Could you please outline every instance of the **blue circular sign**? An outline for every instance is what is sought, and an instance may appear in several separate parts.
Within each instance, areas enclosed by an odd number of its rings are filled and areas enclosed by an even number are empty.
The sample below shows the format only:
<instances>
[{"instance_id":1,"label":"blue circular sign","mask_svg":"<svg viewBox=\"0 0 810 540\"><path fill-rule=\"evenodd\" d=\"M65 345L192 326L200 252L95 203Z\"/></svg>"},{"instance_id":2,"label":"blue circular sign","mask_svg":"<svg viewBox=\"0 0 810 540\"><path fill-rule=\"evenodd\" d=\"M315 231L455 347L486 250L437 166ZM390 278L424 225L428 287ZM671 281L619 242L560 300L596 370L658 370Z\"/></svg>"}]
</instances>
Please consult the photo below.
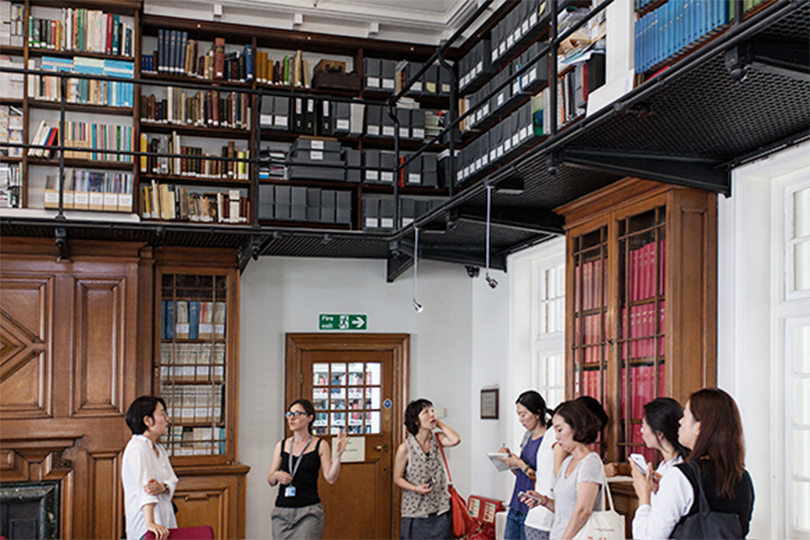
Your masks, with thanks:
<instances>
[{"instance_id":1,"label":"blue circular sign","mask_svg":"<svg viewBox=\"0 0 810 540\"><path fill-rule=\"evenodd\" d=\"M385 399L383 403L384 408L389 409L390 409L392 405L392 401L389 399Z\"/></svg>"}]
</instances>

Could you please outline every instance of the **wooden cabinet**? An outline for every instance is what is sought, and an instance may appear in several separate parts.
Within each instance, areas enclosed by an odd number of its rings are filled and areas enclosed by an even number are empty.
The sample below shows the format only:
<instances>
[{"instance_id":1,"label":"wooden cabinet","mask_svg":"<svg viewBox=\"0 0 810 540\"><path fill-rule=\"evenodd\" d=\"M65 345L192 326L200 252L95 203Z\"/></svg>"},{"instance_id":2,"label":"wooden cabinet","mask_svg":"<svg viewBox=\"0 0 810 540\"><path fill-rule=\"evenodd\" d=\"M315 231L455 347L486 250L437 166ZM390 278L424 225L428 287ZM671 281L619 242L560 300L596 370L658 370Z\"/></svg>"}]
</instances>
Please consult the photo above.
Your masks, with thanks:
<instances>
[{"instance_id":1,"label":"wooden cabinet","mask_svg":"<svg viewBox=\"0 0 810 540\"><path fill-rule=\"evenodd\" d=\"M568 400L583 395L593 396L603 404L611 421L595 447L610 462L625 462L629 454L637 451L656 463L661 459L644 446L640 432L644 404L659 396L670 396L682 403L696 390L716 384L716 344L717 226L716 195L708 192L628 178L555 210L566 218L567 295L574 303L567 311L566 332L566 384ZM635 507L633 487L614 484L618 504L631 512Z\"/></svg>"},{"instance_id":2,"label":"wooden cabinet","mask_svg":"<svg viewBox=\"0 0 810 540\"><path fill-rule=\"evenodd\" d=\"M250 467L237 465L239 275L236 267L237 255L232 251L181 249L159 249L155 255L154 393L161 395L166 402L171 419L169 432L163 441L180 481L175 496L179 526L212 525L217 538L243 538L245 534L245 478Z\"/></svg>"},{"instance_id":3,"label":"wooden cabinet","mask_svg":"<svg viewBox=\"0 0 810 540\"><path fill-rule=\"evenodd\" d=\"M213 528L217 539L228 539L245 538L246 478L249 466L223 466L221 467L193 468L176 468L175 472L181 480L173 499L178 508L176 515L179 527L187 527L209 525Z\"/></svg>"}]
</instances>

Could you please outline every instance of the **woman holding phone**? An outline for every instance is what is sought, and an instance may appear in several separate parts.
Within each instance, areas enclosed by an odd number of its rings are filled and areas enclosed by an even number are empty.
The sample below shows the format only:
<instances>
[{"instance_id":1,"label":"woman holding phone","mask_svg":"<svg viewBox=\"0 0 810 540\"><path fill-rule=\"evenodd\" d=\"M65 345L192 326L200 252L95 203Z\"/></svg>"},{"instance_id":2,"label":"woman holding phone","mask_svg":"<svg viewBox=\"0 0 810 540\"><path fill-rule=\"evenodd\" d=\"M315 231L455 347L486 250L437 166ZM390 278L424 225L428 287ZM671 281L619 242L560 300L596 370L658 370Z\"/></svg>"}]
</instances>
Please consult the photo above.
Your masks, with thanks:
<instances>
[{"instance_id":1,"label":"woman holding phone","mask_svg":"<svg viewBox=\"0 0 810 540\"><path fill-rule=\"evenodd\" d=\"M419 399L410 403L406 409L404 417L404 423L408 433L407 439L397 449L393 473L394 483L402 489L400 539L452 539L452 512L450 512L450 499L440 446L449 447L458 445L461 441L459 434L436 418L432 403L426 399ZM441 431L437 433L432 432L437 427Z\"/></svg>"},{"instance_id":2,"label":"woman holding phone","mask_svg":"<svg viewBox=\"0 0 810 540\"><path fill-rule=\"evenodd\" d=\"M337 480L340 470L340 458L346 447L347 437L345 430L341 430L337 436L334 456L327 441L313 436L311 427L315 417L314 405L308 400L300 399L292 403L286 413L288 425L294 436L277 443L267 480L271 486L280 485L274 509L271 515L273 538L277 540L296 539L322 539L324 528L324 511L318 493L318 475L320 470L328 483L332 484Z\"/></svg>"},{"instance_id":3,"label":"woman holding phone","mask_svg":"<svg viewBox=\"0 0 810 540\"><path fill-rule=\"evenodd\" d=\"M636 538L695 538L701 536L688 528L688 518L701 511L697 494L703 490L710 511L728 515L723 525L731 527L722 533L724 538L745 538L748 533L754 500L753 485L750 476L744 467L744 443L740 416L735 402L725 391L715 388L707 388L692 394L685 406L678 434L680 444L691 451L683 463L676 465L661 478L655 504L651 504L652 482L651 469L644 478L634 470L634 486L639 497L639 505L634 521L638 519L646 520L646 525ZM711 537L719 537L715 531Z\"/></svg>"},{"instance_id":4,"label":"woman holding phone","mask_svg":"<svg viewBox=\"0 0 810 540\"><path fill-rule=\"evenodd\" d=\"M688 455L688 450L678 441L678 433L680 421L683 416L683 408L675 399L663 397L652 400L644 405L644 414L641 430L642 438L647 448L658 450L661 454L663 459L654 472L650 472L650 463L644 471L631 459L631 469L635 485L640 484L636 489L638 495L642 483L646 483L648 475L650 479L650 506L655 505L659 483L662 477L675 466L683 462L684 458ZM646 538L649 512L636 512L633 521L633 538ZM633 454L640 457L640 454Z\"/></svg>"}]
</instances>

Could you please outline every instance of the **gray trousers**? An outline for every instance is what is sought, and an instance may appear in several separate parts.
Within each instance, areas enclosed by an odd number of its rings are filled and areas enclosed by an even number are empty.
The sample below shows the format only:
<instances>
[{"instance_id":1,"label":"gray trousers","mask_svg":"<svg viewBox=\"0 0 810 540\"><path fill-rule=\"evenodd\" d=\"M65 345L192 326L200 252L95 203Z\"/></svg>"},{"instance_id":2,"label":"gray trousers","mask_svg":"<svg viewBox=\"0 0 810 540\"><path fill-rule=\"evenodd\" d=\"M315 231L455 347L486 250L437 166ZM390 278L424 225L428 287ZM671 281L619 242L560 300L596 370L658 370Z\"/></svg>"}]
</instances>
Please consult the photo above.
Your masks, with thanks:
<instances>
[{"instance_id":1,"label":"gray trousers","mask_svg":"<svg viewBox=\"0 0 810 540\"><path fill-rule=\"evenodd\" d=\"M271 518L272 532L274 540L321 540L324 530L324 510L321 502L313 505L297 508L289 508L277 507L272 511Z\"/></svg>"}]
</instances>

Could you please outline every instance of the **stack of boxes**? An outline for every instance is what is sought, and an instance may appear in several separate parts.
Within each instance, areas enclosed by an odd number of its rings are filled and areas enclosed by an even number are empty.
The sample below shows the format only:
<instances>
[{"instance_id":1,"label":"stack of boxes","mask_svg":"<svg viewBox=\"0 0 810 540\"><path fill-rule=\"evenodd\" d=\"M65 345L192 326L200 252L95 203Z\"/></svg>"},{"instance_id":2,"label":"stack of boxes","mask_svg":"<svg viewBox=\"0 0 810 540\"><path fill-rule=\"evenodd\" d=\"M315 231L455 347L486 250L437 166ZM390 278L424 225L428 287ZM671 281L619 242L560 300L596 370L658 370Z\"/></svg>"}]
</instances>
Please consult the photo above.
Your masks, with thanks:
<instances>
[{"instance_id":1,"label":"stack of boxes","mask_svg":"<svg viewBox=\"0 0 810 540\"><path fill-rule=\"evenodd\" d=\"M389 230L394 229L394 213L395 205L393 197L377 196L363 197L363 230ZM408 226L417 218L444 203L447 199L433 198L400 197L400 227Z\"/></svg>"},{"instance_id":2,"label":"stack of boxes","mask_svg":"<svg viewBox=\"0 0 810 540\"><path fill-rule=\"evenodd\" d=\"M352 192L346 191L283 185L265 185L260 185L259 194L259 219L265 221L287 221L340 224L351 224L351 204Z\"/></svg>"},{"instance_id":3,"label":"stack of boxes","mask_svg":"<svg viewBox=\"0 0 810 540\"><path fill-rule=\"evenodd\" d=\"M521 0L513 10L492 29L489 52L489 58L492 64L496 65L511 55L512 52L521 48L529 41L537 37L548 25L548 19L550 11L550 6L548 0ZM559 0L558 10L572 3L572 0Z\"/></svg>"},{"instance_id":4,"label":"stack of boxes","mask_svg":"<svg viewBox=\"0 0 810 540\"><path fill-rule=\"evenodd\" d=\"M298 138L292 144L288 161L289 165L287 174L289 179L345 181L345 162L342 158L340 145L338 141Z\"/></svg>"}]
</instances>

